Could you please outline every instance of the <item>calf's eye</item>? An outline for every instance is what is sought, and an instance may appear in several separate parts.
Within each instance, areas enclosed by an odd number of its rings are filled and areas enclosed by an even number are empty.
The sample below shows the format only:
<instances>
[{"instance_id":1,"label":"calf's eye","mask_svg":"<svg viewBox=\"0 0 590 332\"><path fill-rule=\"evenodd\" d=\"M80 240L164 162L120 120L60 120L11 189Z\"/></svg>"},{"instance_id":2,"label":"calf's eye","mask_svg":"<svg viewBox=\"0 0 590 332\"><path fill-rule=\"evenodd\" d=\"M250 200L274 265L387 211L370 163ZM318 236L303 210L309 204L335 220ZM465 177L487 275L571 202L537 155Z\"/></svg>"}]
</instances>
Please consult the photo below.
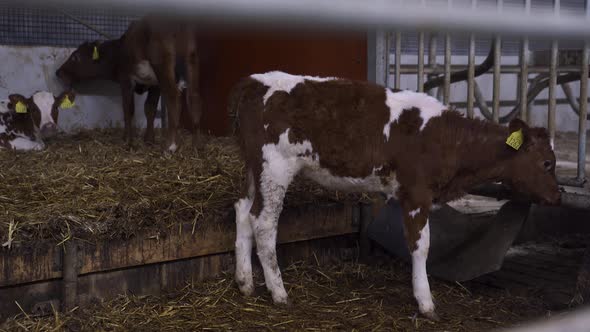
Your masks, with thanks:
<instances>
[{"instance_id":1,"label":"calf's eye","mask_svg":"<svg viewBox=\"0 0 590 332\"><path fill-rule=\"evenodd\" d=\"M544 162L544 166L545 170L550 171L552 168L552 162L549 160L545 160Z\"/></svg>"}]
</instances>

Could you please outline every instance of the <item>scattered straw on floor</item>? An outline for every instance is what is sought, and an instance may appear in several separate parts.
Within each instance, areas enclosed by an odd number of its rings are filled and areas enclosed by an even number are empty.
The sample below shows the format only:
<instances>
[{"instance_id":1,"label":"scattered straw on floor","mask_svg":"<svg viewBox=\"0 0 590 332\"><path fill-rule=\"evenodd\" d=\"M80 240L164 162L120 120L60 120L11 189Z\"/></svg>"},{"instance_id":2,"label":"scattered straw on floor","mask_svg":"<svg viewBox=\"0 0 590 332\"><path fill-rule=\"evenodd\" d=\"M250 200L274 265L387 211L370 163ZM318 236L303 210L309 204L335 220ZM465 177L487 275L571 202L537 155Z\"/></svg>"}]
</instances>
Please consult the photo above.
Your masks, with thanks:
<instances>
[{"instance_id":1,"label":"scattered straw on floor","mask_svg":"<svg viewBox=\"0 0 590 332\"><path fill-rule=\"evenodd\" d=\"M233 204L240 193L242 183L243 165L235 138L213 138L206 147L205 153L198 154L186 145L172 156L164 154L159 146L146 146L138 139L135 150L129 150L123 142L121 130L92 130L69 136L59 137L48 142L48 149L41 152L18 153L10 151L0 151L0 241L6 248L30 243L42 239L60 243L73 237L90 238L127 238L140 230L145 231L154 228L162 232L179 223L215 224L233 211ZM357 198L351 195L343 196L335 192L328 192L306 181L297 181L289 191L285 204L289 205Z\"/></svg>"},{"instance_id":2,"label":"scattered straw on floor","mask_svg":"<svg viewBox=\"0 0 590 332\"><path fill-rule=\"evenodd\" d=\"M460 284L431 280L433 292L442 321L436 323L415 316L417 308L412 293L409 267L405 264L396 261L369 265L348 262L334 265L319 266L297 263L283 269L284 280L292 302L291 307L275 306L264 286L259 284L254 297L245 297L240 294L230 274L210 281L188 285L177 293L159 297L122 296L113 300L42 318L19 316L6 322L0 329L7 331L25 330L30 331L159 331L232 330L241 331L264 330L289 330L322 331L329 330L368 331L484 331L523 322L546 315L541 302L536 299L511 296L504 291L490 288L474 283ZM264 281L259 274L255 282Z\"/></svg>"}]
</instances>

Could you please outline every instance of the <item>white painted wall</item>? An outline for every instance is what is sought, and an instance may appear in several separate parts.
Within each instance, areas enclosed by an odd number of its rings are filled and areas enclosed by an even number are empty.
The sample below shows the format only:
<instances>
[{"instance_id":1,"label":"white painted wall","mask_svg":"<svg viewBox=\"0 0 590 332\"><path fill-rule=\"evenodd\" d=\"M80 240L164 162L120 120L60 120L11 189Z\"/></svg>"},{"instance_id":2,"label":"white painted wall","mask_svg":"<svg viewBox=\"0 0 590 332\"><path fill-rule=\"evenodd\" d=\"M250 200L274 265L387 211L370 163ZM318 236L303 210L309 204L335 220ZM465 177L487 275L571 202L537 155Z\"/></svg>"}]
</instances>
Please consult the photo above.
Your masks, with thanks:
<instances>
[{"instance_id":1,"label":"white painted wall","mask_svg":"<svg viewBox=\"0 0 590 332\"><path fill-rule=\"evenodd\" d=\"M62 92L63 88L55 76L55 71L67 58L73 49L69 48L0 46L0 59L2 59L2 66L0 66L0 99L6 99L10 93L18 93L28 97L38 90L51 91L55 96ZM77 89L78 94L73 108L60 111L59 125L66 132L81 128L123 127L123 115L119 88L117 84L105 81L85 85ZM135 97L136 110L135 115L135 123L138 128L145 128L145 117L143 111L143 105L146 95ZM156 120L156 126L160 125L159 120Z\"/></svg>"},{"instance_id":2,"label":"white painted wall","mask_svg":"<svg viewBox=\"0 0 590 332\"><path fill-rule=\"evenodd\" d=\"M66 59L73 49L67 48L43 47L26 47L0 46L0 58L2 62L0 69L0 99L5 99L9 93L18 93L28 96L39 90L45 90L50 91L57 95L62 91L62 87L54 75L55 71ZM70 131L80 128L115 127L122 126L123 120L120 94L118 85L108 82L98 82L79 87L75 108L60 112L59 126L66 131ZM569 105L558 105L556 122L558 131L577 131L578 123L577 116L570 110ZM517 75L503 75L501 82L501 99L515 98L516 94L517 80ZM466 101L467 85L465 81L451 85L451 101ZM145 128L145 117L143 111L144 95L135 97L136 110L135 115L135 123L138 128ZM546 126L547 120L547 106L533 106L533 123L537 125ZM484 75L476 79L484 95L491 101L492 95L492 75ZM403 75L402 80L402 88L416 90L416 75ZM467 64L467 57L461 56L454 56L453 64ZM416 63L417 56L403 56L402 60L404 64ZM502 57L503 63L510 64L517 64L517 57ZM537 98L547 98L547 90L544 90ZM576 92L579 88L579 83L571 83L572 87ZM558 87L558 98L564 97L562 91ZM483 61L484 57L477 57L476 63ZM506 108L501 110L504 115L510 109ZM441 65L444 59L439 57L438 61ZM393 84L393 76L390 76L390 83ZM390 59L393 65L394 55ZM156 120L156 127L161 124Z\"/></svg>"}]
</instances>

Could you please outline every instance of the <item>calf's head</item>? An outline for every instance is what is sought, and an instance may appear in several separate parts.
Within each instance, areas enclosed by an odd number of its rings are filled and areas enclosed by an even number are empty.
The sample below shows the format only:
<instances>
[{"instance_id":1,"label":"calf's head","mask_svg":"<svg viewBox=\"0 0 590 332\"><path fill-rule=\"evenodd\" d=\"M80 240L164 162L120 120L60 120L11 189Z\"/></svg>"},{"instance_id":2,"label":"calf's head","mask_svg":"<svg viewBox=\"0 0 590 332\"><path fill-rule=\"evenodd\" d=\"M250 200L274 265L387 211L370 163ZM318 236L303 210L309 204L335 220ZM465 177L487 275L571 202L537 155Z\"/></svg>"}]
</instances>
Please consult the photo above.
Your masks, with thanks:
<instances>
[{"instance_id":1,"label":"calf's head","mask_svg":"<svg viewBox=\"0 0 590 332\"><path fill-rule=\"evenodd\" d=\"M65 85L69 87L74 83L82 81L98 79L108 79L112 71L111 64L106 55L108 47L104 47L102 42L98 41L86 42L80 45L58 69L56 75Z\"/></svg>"},{"instance_id":2,"label":"calf's head","mask_svg":"<svg viewBox=\"0 0 590 332\"><path fill-rule=\"evenodd\" d=\"M14 117L20 127L24 130L32 133L38 130L42 137L50 137L57 133L57 124L60 108L64 109L73 106L75 95L73 91L66 91L56 97L50 92L41 91L34 94L29 99L19 94L13 94L9 95L9 101L8 108L15 112Z\"/></svg>"},{"instance_id":3,"label":"calf's head","mask_svg":"<svg viewBox=\"0 0 590 332\"><path fill-rule=\"evenodd\" d=\"M553 150L551 146L549 137L545 128L532 128L522 121L518 119L513 119L509 125L509 130L516 143L512 147L507 145L506 148L511 150L512 157L506 166L506 171L508 175L507 180L514 191L534 196L533 198L545 204L555 205L560 203L561 197L555 174L556 158Z\"/></svg>"}]
</instances>

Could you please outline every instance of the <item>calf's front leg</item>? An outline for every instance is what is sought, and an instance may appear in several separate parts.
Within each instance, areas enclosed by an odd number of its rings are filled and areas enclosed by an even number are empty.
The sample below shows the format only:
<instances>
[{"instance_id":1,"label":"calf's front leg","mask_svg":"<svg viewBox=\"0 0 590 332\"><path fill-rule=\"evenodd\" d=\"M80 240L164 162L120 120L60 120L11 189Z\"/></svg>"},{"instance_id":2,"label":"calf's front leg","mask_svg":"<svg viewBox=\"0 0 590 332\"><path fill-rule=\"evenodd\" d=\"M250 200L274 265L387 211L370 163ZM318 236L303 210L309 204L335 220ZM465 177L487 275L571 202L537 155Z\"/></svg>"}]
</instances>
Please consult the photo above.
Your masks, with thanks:
<instances>
[{"instance_id":1,"label":"calf's front leg","mask_svg":"<svg viewBox=\"0 0 590 332\"><path fill-rule=\"evenodd\" d=\"M413 293L418 305L420 313L432 320L438 321L439 318L435 311L435 307L433 302L427 275L426 266L430 242L430 231L428 218L430 207L428 203L418 203L417 200L407 199L402 202L404 218L404 228L406 240L412 259L412 279Z\"/></svg>"},{"instance_id":2,"label":"calf's front leg","mask_svg":"<svg viewBox=\"0 0 590 332\"><path fill-rule=\"evenodd\" d=\"M158 86L148 88L148 95L145 101L144 106L144 110L146 118L146 129L144 137L144 142L150 144L154 144L155 142L154 123L157 109L157 105L160 97L160 91Z\"/></svg>"}]
</instances>

